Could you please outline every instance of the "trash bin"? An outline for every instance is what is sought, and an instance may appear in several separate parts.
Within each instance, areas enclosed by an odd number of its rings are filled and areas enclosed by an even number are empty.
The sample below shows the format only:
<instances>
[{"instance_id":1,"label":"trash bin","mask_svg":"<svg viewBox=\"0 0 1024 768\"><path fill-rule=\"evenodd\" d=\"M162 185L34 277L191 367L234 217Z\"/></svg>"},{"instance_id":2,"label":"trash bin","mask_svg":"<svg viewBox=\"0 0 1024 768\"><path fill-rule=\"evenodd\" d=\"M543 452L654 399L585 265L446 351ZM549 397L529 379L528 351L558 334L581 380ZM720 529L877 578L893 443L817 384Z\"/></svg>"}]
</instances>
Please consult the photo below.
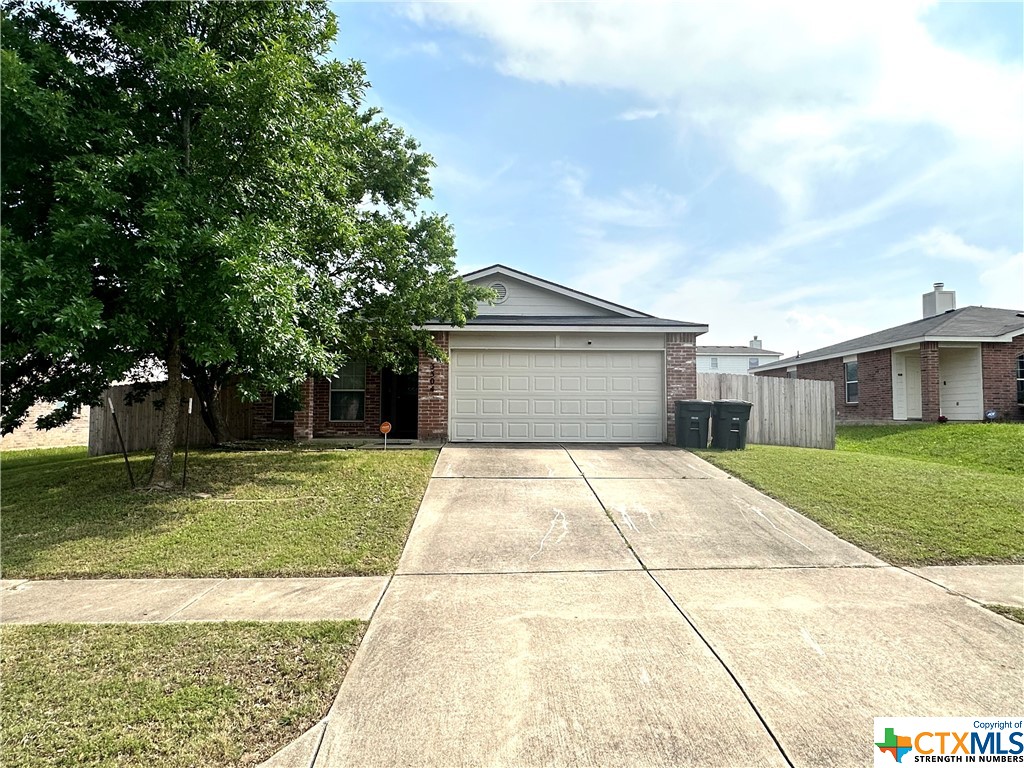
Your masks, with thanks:
<instances>
[{"instance_id":1,"label":"trash bin","mask_svg":"<svg viewBox=\"0 0 1024 768\"><path fill-rule=\"evenodd\" d=\"M752 404L748 402L739 400L718 400L713 402L712 415L712 428L711 447L724 450L741 450L746 448L747 425Z\"/></svg>"},{"instance_id":2,"label":"trash bin","mask_svg":"<svg viewBox=\"0 0 1024 768\"><path fill-rule=\"evenodd\" d=\"M711 416L713 404L711 401L695 400L675 401L675 435L677 447L692 448L708 448L708 423Z\"/></svg>"}]
</instances>

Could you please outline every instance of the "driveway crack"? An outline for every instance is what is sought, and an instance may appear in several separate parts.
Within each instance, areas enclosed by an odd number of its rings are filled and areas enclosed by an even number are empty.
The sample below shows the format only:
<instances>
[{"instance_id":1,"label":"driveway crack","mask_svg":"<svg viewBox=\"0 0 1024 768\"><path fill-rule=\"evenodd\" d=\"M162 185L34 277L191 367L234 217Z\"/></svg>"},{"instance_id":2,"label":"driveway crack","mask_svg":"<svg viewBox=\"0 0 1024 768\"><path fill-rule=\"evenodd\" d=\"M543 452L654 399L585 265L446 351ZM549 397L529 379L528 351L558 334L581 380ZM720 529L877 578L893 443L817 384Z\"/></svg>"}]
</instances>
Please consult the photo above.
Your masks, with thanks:
<instances>
[{"instance_id":1,"label":"driveway crack","mask_svg":"<svg viewBox=\"0 0 1024 768\"><path fill-rule=\"evenodd\" d=\"M765 718L741 682L712 644L700 631L694 622L659 581L643 561L624 534L620 526L595 490L590 481L566 446L562 443L562 448L579 471L591 492L642 569L664 595L718 662L737 688L773 742L788 766L794 768L794 764Z\"/></svg>"}]
</instances>

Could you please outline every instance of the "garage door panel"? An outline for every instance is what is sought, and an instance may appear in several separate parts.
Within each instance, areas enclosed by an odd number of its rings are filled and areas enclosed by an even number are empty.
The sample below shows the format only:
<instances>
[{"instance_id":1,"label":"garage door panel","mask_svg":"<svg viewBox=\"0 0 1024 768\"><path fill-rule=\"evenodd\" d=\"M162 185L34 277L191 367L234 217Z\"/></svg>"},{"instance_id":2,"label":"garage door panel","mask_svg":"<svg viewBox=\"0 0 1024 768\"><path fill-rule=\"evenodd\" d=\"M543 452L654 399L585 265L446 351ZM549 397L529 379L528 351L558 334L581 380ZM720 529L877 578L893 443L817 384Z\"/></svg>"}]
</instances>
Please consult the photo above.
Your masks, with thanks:
<instances>
[{"instance_id":1,"label":"garage door panel","mask_svg":"<svg viewBox=\"0 0 1024 768\"><path fill-rule=\"evenodd\" d=\"M536 392L555 392L556 388L555 383L556 379L552 376L538 376L534 378L533 390Z\"/></svg>"},{"instance_id":2,"label":"garage door panel","mask_svg":"<svg viewBox=\"0 0 1024 768\"><path fill-rule=\"evenodd\" d=\"M578 400L563 400L559 402L559 413L562 415L571 415L573 416L582 414L582 402Z\"/></svg>"},{"instance_id":3,"label":"garage door panel","mask_svg":"<svg viewBox=\"0 0 1024 768\"><path fill-rule=\"evenodd\" d=\"M656 352L616 351L611 352L573 351L539 352L459 352L453 354L451 427L449 432L456 441L585 441L656 442L662 438L664 414L663 391L663 354Z\"/></svg>"}]
</instances>

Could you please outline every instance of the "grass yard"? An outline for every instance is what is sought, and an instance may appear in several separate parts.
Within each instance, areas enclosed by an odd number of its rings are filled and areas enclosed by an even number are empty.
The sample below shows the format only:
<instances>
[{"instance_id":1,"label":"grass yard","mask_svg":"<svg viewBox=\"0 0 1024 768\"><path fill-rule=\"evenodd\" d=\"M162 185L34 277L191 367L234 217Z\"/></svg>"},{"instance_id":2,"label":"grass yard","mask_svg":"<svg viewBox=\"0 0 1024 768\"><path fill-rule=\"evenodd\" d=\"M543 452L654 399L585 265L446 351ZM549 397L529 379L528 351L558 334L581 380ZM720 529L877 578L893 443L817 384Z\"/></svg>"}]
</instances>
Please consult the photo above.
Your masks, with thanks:
<instances>
[{"instance_id":1,"label":"grass yard","mask_svg":"<svg viewBox=\"0 0 1024 768\"><path fill-rule=\"evenodd\" d=\"M355 622L128 625L54 625L0 627L1 652L0 663L0 763L7 768L35 766L213 767L258 765L326 715L366 625Z\"/></svg>"},{"instance_id":2,"label":"grass yard","mask_svg":"<svg viewBox=\"0 0 1024 768\"><path fill-rule=\"evenodd\" d=\"M994 612L1019 623L1024 624L1024 608L1013 606L1009 606L993 604L984 606Z\"/></svg>"},{"instance_id":3,"label":"grass yard","mask_svg":"<svg viewBox=\"0 0 1024 768\"><path fill-rule=\"evenodd\" d=\"M438 453L432 450L358 451L266 451L234 452L198 451L190 454L187 493L130 491L122 456L88 457L82 448L6 452L0 457L2 562L4 578L23 578L380 575L394 570ZM138 454L130 457L136 478L146 478L152 455Z\"/></svg>"},{"instance_id":4,"label":"grass yard","mask_svg":"<svg viewBox=\"0 0 1024 768\"><path fill-rule=\"evenodd\" d=\"M756 445L739 452L698 452L704 458L804 514L845 539L894 564L915 565L1024 562L1024 424L924 424L870 427L838 427L836 451Z\"/></svg>"}]
</instances>

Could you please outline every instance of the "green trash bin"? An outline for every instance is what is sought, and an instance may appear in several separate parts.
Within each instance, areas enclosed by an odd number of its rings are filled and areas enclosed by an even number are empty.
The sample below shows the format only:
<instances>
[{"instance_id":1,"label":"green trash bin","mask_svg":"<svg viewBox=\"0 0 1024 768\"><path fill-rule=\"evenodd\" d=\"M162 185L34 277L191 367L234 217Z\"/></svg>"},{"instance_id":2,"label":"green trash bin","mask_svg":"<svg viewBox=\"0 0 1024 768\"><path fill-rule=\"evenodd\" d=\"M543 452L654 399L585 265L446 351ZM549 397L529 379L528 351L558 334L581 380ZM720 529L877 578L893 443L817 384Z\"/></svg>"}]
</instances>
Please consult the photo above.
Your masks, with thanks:
<instances>
[{"instance_id":1,"label":"green trash bin","mask_svg":"<svg viewBox=\"0 0 1024 768\"><path fill-rule=\"evenodd\" d=\"M745 449L747 428L752 404L748 402L739 400L718 400L713 402L712 415L712 427L711 448L726 450L740 450Z\"/></svg>"},{"instance_id":2,"label":"green trash bin","mask_svg":"<svg viewBox=\"0 0 1024 768\"><path fill-rule=\"evenodd\" d=\"M709 432L708 425L713 405L712 401L695 400L675 401L675 438L677 447L707 449Z\"/></svg>"}]
</instances>

